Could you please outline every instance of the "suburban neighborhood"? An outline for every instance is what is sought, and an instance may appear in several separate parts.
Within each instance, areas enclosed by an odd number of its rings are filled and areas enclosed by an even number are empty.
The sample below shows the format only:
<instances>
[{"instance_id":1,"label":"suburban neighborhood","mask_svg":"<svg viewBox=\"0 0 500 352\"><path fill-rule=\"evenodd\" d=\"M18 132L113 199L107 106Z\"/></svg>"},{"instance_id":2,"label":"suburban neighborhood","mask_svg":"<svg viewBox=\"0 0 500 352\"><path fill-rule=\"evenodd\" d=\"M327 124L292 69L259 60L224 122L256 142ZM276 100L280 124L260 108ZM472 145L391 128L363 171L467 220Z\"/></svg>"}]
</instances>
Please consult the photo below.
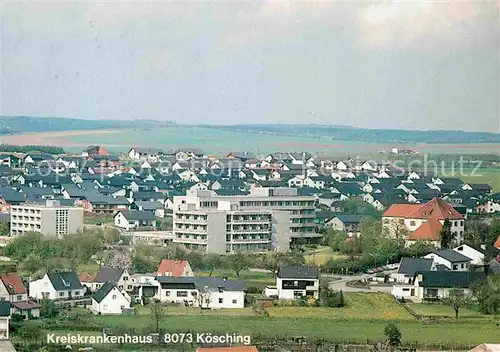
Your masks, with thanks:
<instances>
[{"instance_id":1,"label":"suburban neighborhood","mask_svg":"<svg viewBox=\"0 0 500 352\"><path fill-rule=\"evenodd\" d=\"M231 152L221 157L208 156L200 149L185 148L172 151L134 147L126 154L113 154L101 146L90 146L77 155L54 155L36 152L24 154L2 154L0 199L3 227L2 246L9 269L0 275L0 297L9 307L7 317L29 322L47 316L48 302L55 302L51 309L76 309L97 317L111 315L129 317L149 311L159 325L165 308L176 307L227 312L254 310L255 314L268 314L273 306L296 304L307 306L344 307L353 295L392 297L393 304L415 315L412 307L446 305L456 295L476 300L477 286L500 274L500 195L488 185L463 182L460 178L429 175L424 171L395 169L389 164L332 159L307 153L276 153L258 156L248 152ZM55 239L61 241L90 232L118 235L102 252L89 252L89 263L84 266L57 262L43 271L44 266L10 262L8 256L24 237L37 236L41 241ZM379 242L388 241L400 247L395 251L380 253L378 247L362 249L373 232ZM265 277L265 284L256 285L239 274L256 270L255 275ZM137 251L167 251L169 257L146 259ZM194 254L207 258L192 267ZM325 250L333 250L331 256L322 261L320 257ZM132 256L132 262L124 262L119 256ZM7 323L2 336L10 336Z\"/></svg>"}]
</instances>

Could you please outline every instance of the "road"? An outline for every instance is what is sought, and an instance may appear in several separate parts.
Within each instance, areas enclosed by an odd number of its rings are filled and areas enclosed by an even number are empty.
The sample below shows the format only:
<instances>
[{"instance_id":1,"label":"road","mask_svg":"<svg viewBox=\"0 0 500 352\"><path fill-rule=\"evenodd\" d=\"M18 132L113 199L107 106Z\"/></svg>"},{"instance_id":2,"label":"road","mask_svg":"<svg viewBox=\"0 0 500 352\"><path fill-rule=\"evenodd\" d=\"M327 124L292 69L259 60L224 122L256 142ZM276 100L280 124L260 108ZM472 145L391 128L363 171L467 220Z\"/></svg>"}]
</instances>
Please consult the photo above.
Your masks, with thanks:
<instances>
[{"instance_id":1,"label":"road","mask_svg":"<svg viewBox=\"0 0 500 352\"><path fill-rule=\"evenodd\" d=\"M366 288L356 288L347 286L346 283L349 281L353 281L360 280L371 277L376 276L373 274L359 274L361 275L341 276L341 280L332 281L328 284L330 289L337 291L341 290L345 292L379 292L390 293L392 286L380 286L372 285Z\"/></svg>"}]
</instances>

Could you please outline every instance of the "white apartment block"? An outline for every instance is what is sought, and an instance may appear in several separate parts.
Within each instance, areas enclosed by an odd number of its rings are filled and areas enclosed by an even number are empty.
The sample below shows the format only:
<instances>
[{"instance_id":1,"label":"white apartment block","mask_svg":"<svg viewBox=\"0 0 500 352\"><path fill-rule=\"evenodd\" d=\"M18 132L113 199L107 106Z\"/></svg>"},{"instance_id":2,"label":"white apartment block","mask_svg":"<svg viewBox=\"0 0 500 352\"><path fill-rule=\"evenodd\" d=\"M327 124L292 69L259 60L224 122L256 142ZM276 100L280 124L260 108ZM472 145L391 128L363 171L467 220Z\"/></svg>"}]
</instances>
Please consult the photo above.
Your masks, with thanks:
<instances>
[{"instance_id":1,"label":"white apartment block","mask_svg":"<svg viewBox=\"0 0 500 352\"><path fill-rule=\"evenodd\" d=\"M10 209L10 222L11 226L10 233L11 236L17 236L29 232L37 232L43 235L54 235L60 237L69 234L75 233L79 230L83 229L83 208L77 207L60 206L58 202L54 200L47 200L45 204L26 203L22 205L13 205Z\"/></svg>"},{"instance_id":2,"label":"white apartment block","mask_svg":"<svg viewBox=\"0 0 500 352\"><path fill-rule=\"evenodd\" d=\"M315 204L315 197L303 196L297 196L297 190L285 188L254 188L248 196L218 196L212 191L188 191L187 195L174 197L174 209L173 219L174 243L182 243L189 248L214 253L227 253L243 251L263 252L272 250L281 251L288 251L291 241L298 238L310 239L322 236L314 232Z\"/></svg>"}]
</instances>

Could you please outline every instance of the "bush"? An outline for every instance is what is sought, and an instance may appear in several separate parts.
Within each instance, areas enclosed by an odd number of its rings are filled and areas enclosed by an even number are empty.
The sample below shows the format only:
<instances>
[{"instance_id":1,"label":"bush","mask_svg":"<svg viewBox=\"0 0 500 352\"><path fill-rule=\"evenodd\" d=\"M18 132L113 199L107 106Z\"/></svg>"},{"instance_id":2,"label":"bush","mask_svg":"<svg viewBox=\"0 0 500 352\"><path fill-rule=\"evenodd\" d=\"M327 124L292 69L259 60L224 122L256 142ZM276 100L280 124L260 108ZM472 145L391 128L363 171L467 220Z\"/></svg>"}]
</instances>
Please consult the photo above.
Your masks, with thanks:
<instances>
[{"instance_id":1,"label":"bush","mask_svg":"<svg viewBox=\"0 0 500 352\"><path fill-rule=\"evenodd\" d=\"M249 286L246 291L248 293L253 294L257 294L262 292L262 291L259 287L253 286Z\"/></svg>"},{"instance_id":2,"label":"bush","mask_svg":"<svg viewBox=\"0 0 500 352\"><path fill-rule=\"evenodd\" d=\"M17 313L13 313L11 316L11 321L14 323L23 322L25 318L24 317L23 315Z\"/></svg>"},{"instance_id":3,"label":"bush","mask_svg":"<svg viewBox=\"0 0 500 352\"><path fill-rule=\"evenodd\" d=\"M385 334L387 340L391 346L397 346L401 344L401 339L402 335L399 329L395 324L392 323L388 323L384 329L384 336Z\"/></svg>"},{"instance_id":4,"label":"bush","mask_svg":"<svg viewBox=\"0 0 500 352\"><path fill-rule=\"evenodd\" d=\"M297 302L296 300L292 299L281 299L276 301L276 306L283 307L291 307L296 306Z\"/></svg>"}]
</instances>

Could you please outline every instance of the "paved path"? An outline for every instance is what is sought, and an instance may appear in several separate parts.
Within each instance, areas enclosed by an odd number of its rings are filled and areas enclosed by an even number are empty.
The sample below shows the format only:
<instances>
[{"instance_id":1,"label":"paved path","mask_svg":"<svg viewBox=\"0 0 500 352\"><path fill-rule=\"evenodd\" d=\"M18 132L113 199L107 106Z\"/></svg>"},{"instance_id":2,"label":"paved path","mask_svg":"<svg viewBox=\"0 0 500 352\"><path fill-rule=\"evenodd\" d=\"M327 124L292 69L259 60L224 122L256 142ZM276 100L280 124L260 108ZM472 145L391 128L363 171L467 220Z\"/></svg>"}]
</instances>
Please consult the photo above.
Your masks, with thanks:
<instances>
[{"instance_id":1,"label":"paved path","mask_svg":"<svg viewBox=\"0 0 500 352\"><path fill-rule=\"evenodd\" d=\"M341 280L332 281L328 284L330 289L337 291L341 290L345 292L381 292L390 293L392 286L380 286L372 285L366 288L356 288L347 286L346 284L348 281L352 281L361 280L365 278L374 277L374 274L361 274L359 275L345 276L341 276Z\"/></svg>"}]
</instances>

